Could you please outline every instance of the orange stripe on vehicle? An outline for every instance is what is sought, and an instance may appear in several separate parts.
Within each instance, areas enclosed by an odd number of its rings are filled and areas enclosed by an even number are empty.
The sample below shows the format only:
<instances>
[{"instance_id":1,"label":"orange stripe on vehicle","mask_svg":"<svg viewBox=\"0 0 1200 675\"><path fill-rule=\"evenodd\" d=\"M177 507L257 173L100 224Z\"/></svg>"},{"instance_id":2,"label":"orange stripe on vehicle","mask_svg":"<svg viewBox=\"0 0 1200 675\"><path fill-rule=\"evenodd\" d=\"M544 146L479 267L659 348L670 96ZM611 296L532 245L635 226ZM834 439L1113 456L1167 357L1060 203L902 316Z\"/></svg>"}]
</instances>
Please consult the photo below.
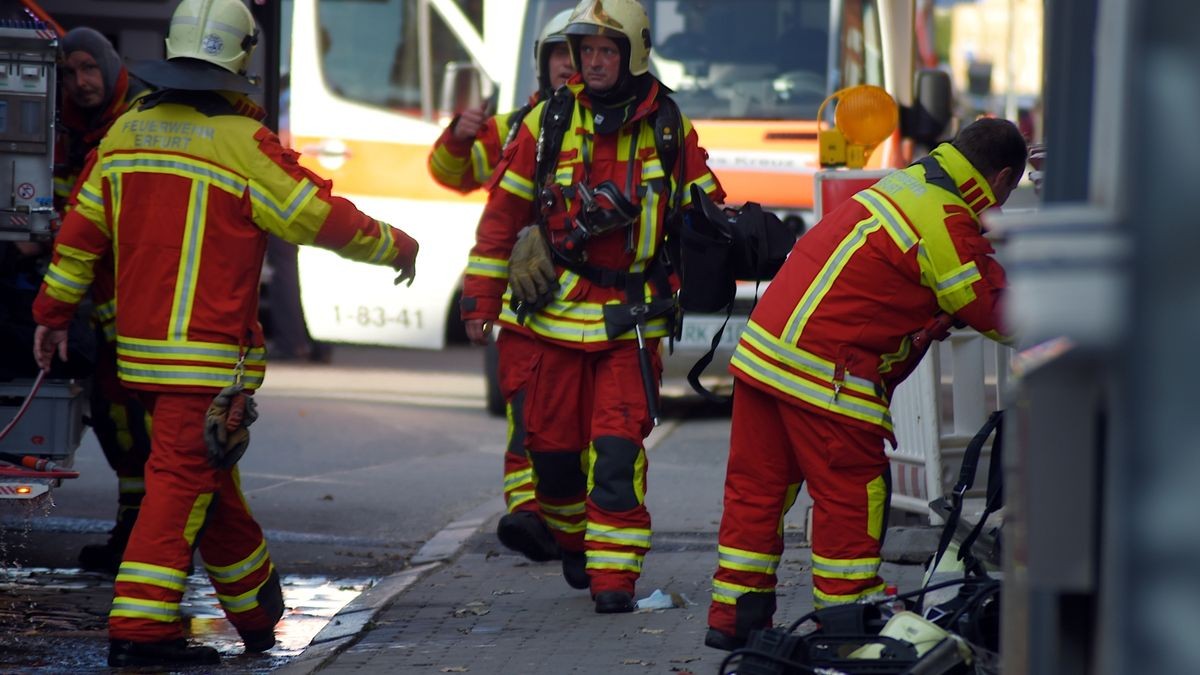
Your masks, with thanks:
<instances>
[{"instance_id":1,"label":"orange stripe on vehicle","mask_svg":"<svg viewBox=\"0 0 1200 675\"><path fill-rule=\"evenodd\" d=\"M293 147L301 152L301 164L332 180L334 193L340 195L400 198L414 200L470 202L483 203L486 199L486 191L464 195L439 184L430 175L427 162L432 145L417 145L348 139L344 140L347 154L343 164L335 170L323 165L312 148L318 146L323 139L304 136L293 137Z\"/></svg>"},{"instance_id":2,"label":"orange stripe on vehicle","mask_svg":"<svg viewBox=\"0 0 1200 675\"><path fill-rule=\"evenodd\" d=\"M750 201L777 208L810 209L813 204L813 173L817 170L818 143L816 123L790 121L786 122L693 120L701 146L710 153L710 165L727 194L727 202L735 204ZM807 156L803 161L796 159L797 155ZM780 169L772 168L779 161Z\"/></svg>"}]
</instances>

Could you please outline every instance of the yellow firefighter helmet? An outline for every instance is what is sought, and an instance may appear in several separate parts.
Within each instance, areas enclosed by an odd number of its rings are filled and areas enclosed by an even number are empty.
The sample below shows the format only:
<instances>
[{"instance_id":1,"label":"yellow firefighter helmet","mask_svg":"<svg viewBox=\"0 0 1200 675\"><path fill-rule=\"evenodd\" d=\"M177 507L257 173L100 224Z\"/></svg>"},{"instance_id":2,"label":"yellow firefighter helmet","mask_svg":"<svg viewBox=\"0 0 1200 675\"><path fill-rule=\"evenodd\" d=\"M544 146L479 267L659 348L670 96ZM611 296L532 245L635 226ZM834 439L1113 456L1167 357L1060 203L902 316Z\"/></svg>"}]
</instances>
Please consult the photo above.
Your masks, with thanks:
<instances>
[{"instance_id":1,"label":"yellow firefighter helmet","mask_svg":"<svg viewBox=\"0 0 1200 675\"><path fill-rule=\"evenodd\" d=\"M648 72L651 47L651 38L649 18L643 6L636 0L582 0L575 8L563 33L570 36L583 36L592 35L625 39L629 46L629 70L631 75L638 76Z\"/></svg>"}]
</instances>

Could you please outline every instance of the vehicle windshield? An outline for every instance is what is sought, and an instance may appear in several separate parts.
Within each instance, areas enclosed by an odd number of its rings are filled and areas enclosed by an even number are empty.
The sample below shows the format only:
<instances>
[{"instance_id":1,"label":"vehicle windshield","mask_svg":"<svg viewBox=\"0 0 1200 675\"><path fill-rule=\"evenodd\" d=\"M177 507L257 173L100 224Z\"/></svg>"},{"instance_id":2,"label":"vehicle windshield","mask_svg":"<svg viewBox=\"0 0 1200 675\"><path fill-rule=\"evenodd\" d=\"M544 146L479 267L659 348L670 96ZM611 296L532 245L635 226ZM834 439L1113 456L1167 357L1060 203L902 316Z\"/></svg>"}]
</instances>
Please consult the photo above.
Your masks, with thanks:
<instances>
[{"instance_id":1,"label":"vehicle windshield","mask_svg":"<svg viewBox=\"0 0 1200 675\"><path fill-rule=\"evenodd\" d=\"M652 72L674 92L673 97L687 115L694 119L814 119L818 108L827 93L829 50L830 0L643 0L652 20ZM573 3L554 0L531 1L523 44L531 45L542 22ZM532 48L522 50L521 91L532 91L535 87Z\"/></svg>"}]
</instances>

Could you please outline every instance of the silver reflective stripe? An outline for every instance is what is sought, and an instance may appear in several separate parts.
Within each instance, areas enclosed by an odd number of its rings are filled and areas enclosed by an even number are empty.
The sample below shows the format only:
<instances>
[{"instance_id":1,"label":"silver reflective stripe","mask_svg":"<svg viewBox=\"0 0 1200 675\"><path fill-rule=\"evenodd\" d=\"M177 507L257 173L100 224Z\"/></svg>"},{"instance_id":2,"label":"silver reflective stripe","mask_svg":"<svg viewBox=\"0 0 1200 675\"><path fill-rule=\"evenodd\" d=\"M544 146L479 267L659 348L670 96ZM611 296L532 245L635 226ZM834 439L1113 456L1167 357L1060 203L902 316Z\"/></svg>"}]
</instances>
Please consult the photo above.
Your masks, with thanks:
<instances>
[{"instance_id":1,"label":"silver reflective stripe","mask_svg":"<svg viewBox=\"0 0 1200 675\"><path fill-rule=\"evenodd\" d=\"M126 352L153 355L176 355L182 357L203 357L207 360L220 359L231 364L236 363L239 351L237 346L213 344L209 346L197 346L193 343L174 345L166 343L152 344L120 340L118 344L120 350ZM248 350L247 361L260 360L265 357L265 349L261 347L255 347Z\"/></svg>"},{"instance_id":2,"label":"silver reflective stripe","mask_svg":"<svg viewBox=\"0 0 1200 675\"><path fill-rule=\"evenodd\" d=\"M778 358L782 361L801 365L805 368L815 371L832 382L835 372L832 366L813 355L795 346L789 347L780 344L777 339L756 323L751 322L746 325L745 331L752 338L759 338L753 342L754 346ZM869 380L846 373L844 373L844 381L861 387L872 393L876 390L875 384Z\"/></svg>"},{"instance_id":3,"label":"silver reflective stripe","mask_svg":"<svg viewBox=\"0 0 1200 675\"><path fill-rule=\"evenodd\" d=\"M214 581L228 583L238 580L261 565L267 556L267 550L265 546L260 546L251 557L241 564L222 570L217 570L206 565L208 571L210 576Z\"/></svg>"},{"instance_id":4,"label":"silver reflective stripe","mask_svg":"<svg viewBox=\"0 0 1200 675\"><path fill-rule=\"evenodd\" d=\"M865 190L858 193L859 197L870 204L874 213L885 221L889 229L901 243L903 251L907 251L918 242L910 234L907 224L897 221L891 209L881 202L879 198L869 190Z\"/></svg>"},{"instance_id":5,"label":"silver reflective stripe","mask_svg":"<svg viewBox=\"0 0 1200 675\"><path fill-rule=\"evenodd\" d=\"M163 621L176 621L180 620L178 603L163 603L166 607L155 604L143 604L134 599L116 597L113 602L112 607L112 611L121 610L136 612L142 614L148 614L161 616Z\"/></svg>"},{"instance_id":6,"label":"silver reflective stripe","mask_svg":"<svg viewBox=\"0 0 1200 675\"><path fill-rule=\"evenodd\" d=\"M937 291L944 291L974 278L982 278L974 263L969 263L961 268L960 271L949 276L938 280L937 287Z\"/></svg>"},{"instance_id":7,"label":"silver reflective stripe","mask_svg":"<svg viewBox=\"0 0 1200 675\"><path fill-rule=\"evenodd\" d=\"M843 565L834 563L822 562L814 559L812 563L813 572L827 572L831 574L841 575L854 574L865 574L873 576L877 572L879 567L879 563L869 564L851 564Z\"/></svg>"},{"instance_id":8,"label":"silver reflective stripe","mask_svg":"<svg viewBox=\"0 0 1200 675\"><path fill-rule=\"evenodd\" d=\"M59 270L56 265L51 265L45 274L46 277L58 284L81 292L85 291L89 288L90 284L86 284L75 281L65 276Z\"/></svg>"},{"instance_id":9,"label":"silver reflective stripe","mask_svg":"<svg viewBox=\"0 0 1200 675\"><path fill-rule=\"evenodd\" d=\"M805 291L801 302L794 311L786 331L782 338L786 343L795 344L807 320L833 284L835 278L841 273L851 257L865 244L867 237L882 224L878 219L860 221L848 236L841 241L823 267L819 275Z\"/></svg>"},{"instance_id":10,"label":"silver reflective stripe","mask_svg":"<svg viewBox=\"0 0 1200 675\"><path fill-rule=\"evenodd\" d=\"M172 169L187 173L209 182L220 184L233 192L240 193L246 191L246 183L196 164L160 159L136 158L138 159L106 159L103 164L105 172L117 169Z\"/></svg>"},{"instance_id":11,"label":"silver reflective stripe","mask_svg":"<svg viewBox=\"0 0 1200 675\"><path fill-rule=\"evenodd\" d=\"M760 570L767 574L774 574L777 568L778 563L778 559L772 560L764 560L756 558L729 553L721 550L718 555L719 562L726 562Z\"/></svg>"},{"instance_id":12,"label":"silver reflective stripe","mask_svg":"<svg viewBox=\"0 0 1200 675\"><path fill-rule=\"evenodd\" d=\"M180 340L185 339L188 321L191 311L199 263L201 245L204 235L205 218L207 207L207 186L199 181L193 183L192 208L192 220L185 234L186 242L183 252L185 256L181 263L182 278L176 290L176 304L173 338Z\"/></svg>"},{"instance_id":13,"label":"silver reflective stripe","mask_svg":"<svg viewBox=\"0 0 1200 675\"><path fill-rule=\"evenodd\" d=\"M773 385L782 391L799 393L803 392L816 401L822 401L832 409L839 409L857 412L875 423L891 426L890 413L882 412L878 409L857 403L853 397L839 397L836 402L831 401L831 391L823 389L805 380L797 378L790 378L764 367L746 357L742 351L734 351L731 364L752 373L755 377Z\"/></svg>"},{"instance_id":14,"label":"silver reflective stripe","mask_svg":"<svg viewBox=\"0 0 1200 675\"><path fill-rule=\"evenodd\" d=\"M228 383L232 374L228 372L207 372L198 369L180 370L160 370L149 366L135 367L126 362L118 361L118 370L120 375L135 378L152 378L158 380L193 380L210 381L215 384ZM243 381L247 384L259 385L263 380L263 375L255 371L246 371L243 376Z\"/></svg>"},{"instance_id":15,"label":"silver reflective stripe","mask_svg":"<svg viewBox=\"0 0 1200 675\"><path fill-rule=\"evenodd\" d=\"M623 529L614 529L608 530L595 528L592 524L588 524L586 538L591 539L602 539L611 541L638 542L647 547L649 547L652 535L639 533Z\"/></svg>"},{"instance_id":16,"label":"silver reflective stripe","mask_svg":"<svg viewBox=\"0 0 1200 675\"><path fill-rule=\"evenodd\" d=\"M587 562L588 566L595 564L613 564L641 566L642 556L638 555L634 555L622 556L613 552L599 552L587 551Z\"/></svg>"}]
</instances>

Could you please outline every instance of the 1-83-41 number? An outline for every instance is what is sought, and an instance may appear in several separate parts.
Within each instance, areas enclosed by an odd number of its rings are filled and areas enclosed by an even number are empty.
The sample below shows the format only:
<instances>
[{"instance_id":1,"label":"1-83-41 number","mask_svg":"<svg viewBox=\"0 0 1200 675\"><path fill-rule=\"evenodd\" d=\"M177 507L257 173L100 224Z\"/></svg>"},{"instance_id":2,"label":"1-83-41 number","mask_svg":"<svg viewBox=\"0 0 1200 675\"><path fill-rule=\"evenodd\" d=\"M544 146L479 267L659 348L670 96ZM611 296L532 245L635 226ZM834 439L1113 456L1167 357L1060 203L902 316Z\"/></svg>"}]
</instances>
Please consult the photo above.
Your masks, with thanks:
<instances>
[{"instance_id":1,"label":"1-83-41 number","mask_svg":"<svg viewBox=\"0 0 1200 675\"><path fill-rule=\"evenodd\" d=\"M408 328L414 328L419 329L423 327L423 320L421 310L410 310L406 308L402 308L397 311L388 312L388 308L380 306L366 306L360 305L356 307L334 307L335 320L338 324L347 323L353 323L365 327L384 327L390 325L398 325Z\"/></svg>"}]
</instances>

